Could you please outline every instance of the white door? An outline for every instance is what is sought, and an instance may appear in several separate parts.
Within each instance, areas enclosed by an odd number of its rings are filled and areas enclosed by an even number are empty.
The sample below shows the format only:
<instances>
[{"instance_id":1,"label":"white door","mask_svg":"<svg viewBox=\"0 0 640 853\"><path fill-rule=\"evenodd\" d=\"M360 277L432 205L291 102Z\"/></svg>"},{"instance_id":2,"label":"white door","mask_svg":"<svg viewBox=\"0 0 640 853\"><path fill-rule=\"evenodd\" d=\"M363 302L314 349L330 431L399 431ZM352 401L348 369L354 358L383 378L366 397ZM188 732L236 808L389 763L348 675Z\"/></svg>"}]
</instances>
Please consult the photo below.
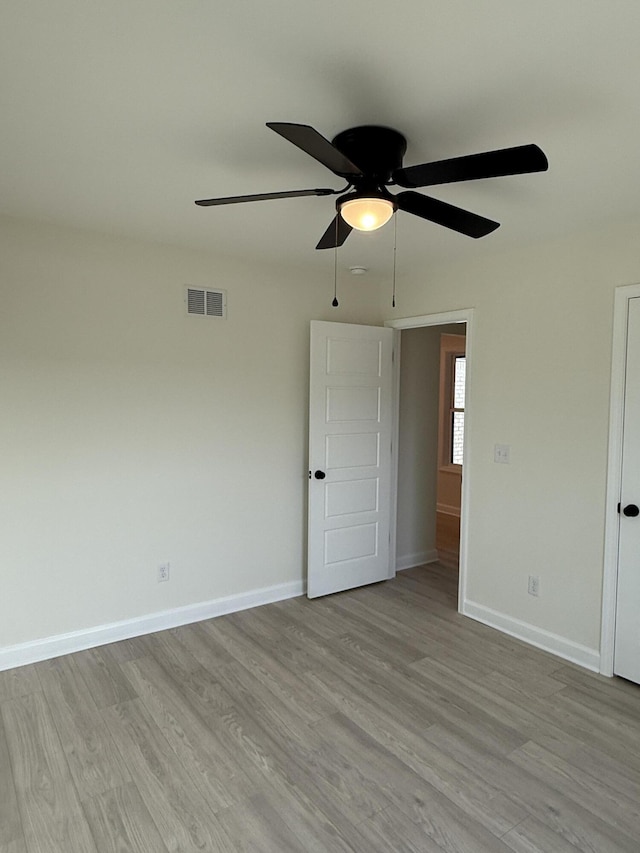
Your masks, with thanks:
<instances>
[{"instance_id":1,"label":"white door","mask_svg":"<svg viewBox=\"0 0 640 853\"><path fill-rule=\"evenodd\" d=\"M614 673L640 684L640 509L640 414L640 298L633 298L629 300L623 439L623 456L618 563L618 579L614 663Z\"/></svg>"},{"instance_id":2,"label":"white door","mask_svg":"<svg viewBox=\"0 0 640 853\"><path fill-rule=\"evenodd\" d=\"M389 547L390 523L392 405L392 357L393 331L387 328L315 321L311 325L309 455L308 594L310 598L390 578Z\"/></svg>"}]
</instances>

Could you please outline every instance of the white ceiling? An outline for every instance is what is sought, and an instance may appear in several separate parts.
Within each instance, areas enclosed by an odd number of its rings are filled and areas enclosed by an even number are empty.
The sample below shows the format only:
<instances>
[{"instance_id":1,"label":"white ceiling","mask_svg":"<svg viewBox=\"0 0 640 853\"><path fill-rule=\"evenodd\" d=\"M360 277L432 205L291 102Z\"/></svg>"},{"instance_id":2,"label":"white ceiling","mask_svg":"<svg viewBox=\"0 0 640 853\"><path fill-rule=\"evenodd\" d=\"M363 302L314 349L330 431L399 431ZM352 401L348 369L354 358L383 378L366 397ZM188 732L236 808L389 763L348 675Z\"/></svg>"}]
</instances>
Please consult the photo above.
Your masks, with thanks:
<instances>
[{"instance_id":1,"label":"white ceiling","mask_svg":"<svg viewBox=\"0 0 640 853\"><path fill-rule=\"evenodd\" d=\"M309 123L329 138L349 126L368 123L394 126L409 139L405 165L531 142L539 143L550 160L550 172L438 187L429 193L502 222L497 232L477 242L404 213L398 218L398 253L404 263L424 264L569 232L640 213L640 2L636 0L385 0L69 0L19 0L1 3L0 17L0 212L271 261L310 265L333 264L333 253L313 249L334 214L334 198L305 198L212 208L195 207L196 198L325 186L341 187L341 180L264 126L267 120ZM340 264L385 265L393 245L393 227L370 235L352 234L340 254Z\"/></svg>"}]
</instances>

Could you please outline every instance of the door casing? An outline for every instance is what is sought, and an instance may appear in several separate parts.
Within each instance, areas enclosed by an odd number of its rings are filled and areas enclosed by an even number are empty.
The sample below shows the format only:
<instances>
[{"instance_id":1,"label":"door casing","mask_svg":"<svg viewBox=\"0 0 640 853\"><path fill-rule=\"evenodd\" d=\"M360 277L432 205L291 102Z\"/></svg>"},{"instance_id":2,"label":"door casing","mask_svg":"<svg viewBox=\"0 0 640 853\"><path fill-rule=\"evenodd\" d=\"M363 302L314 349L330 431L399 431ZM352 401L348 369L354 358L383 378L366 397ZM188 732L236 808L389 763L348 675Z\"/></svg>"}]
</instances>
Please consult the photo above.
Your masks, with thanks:
<instances>
[{"instance_id":1,"label":"door casing","mask_svg":"<svg viewBox=\"0 0 640 853\"><path fill-rule=\"evenodd\" d=\"M601 632L600 655L600 673L611 677L614 673L615 619L617 591L619 529L619 518L617 506L620 499L622 483L622 452L628 316L630 299L640 297L640 284L619 286L615 289L609 424L609 438L606 497Z\"/></svg>"},{"instance_id":2,"label":"door casing","mask_svg":"<svg viewBox=\"0 0 640 853\"><path fill-rule=\"evenodd\" d=\"M465 399L464 471L462 483L459 573L458 594L458 611L463 614L468 578L467 550L468 534L468 512L471 481L471 472L468 437L471 433L473 414L472 394L473 382L473 360L474 308L468 308L444 312L390 320L385 321L384 325L394 329L394 398L393 402L392 457L391 525L390 552L390 577L395 573L397 523L397 490L400 386L400 334L402 330L456 323L466 323L466 367L467 375Z\"/></svg>"}]
</instances>

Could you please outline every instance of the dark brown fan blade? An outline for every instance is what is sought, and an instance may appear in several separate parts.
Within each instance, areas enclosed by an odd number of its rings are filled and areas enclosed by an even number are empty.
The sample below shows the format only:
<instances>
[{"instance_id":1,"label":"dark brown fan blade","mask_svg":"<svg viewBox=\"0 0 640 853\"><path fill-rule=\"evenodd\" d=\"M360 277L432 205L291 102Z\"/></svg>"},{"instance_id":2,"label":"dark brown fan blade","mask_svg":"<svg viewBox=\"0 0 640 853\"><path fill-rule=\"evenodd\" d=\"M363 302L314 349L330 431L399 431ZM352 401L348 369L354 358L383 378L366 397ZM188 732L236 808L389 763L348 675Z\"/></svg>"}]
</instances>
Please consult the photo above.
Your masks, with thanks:
<instances>
[{"instance_id":1,"label":"dark brown fan blade","mask_svg":"<svg viewBox=\"0 0 640 853\"><path fill-rule=\"evenodd\" d=\"M315 249L321 249L334 248L343 244L353 229L352 226L348 225L338 212L318 243Z\"/></svg>"},{"instance_id":2,"label":"dark brown fan blade","mask_svg":"<svg viewBox=\"0 0 640 853\"><path fill-rule=\"evenodd\" d=\"M363 175L360 168L353 163L317 131L312 126L290 123L267 122L267 126L317 160L337 175L348 177Z\"/></svg>"},{"instance_id":3,"label":"dark brown fan blade","mask_svg":"<svg viewBox=\"0 0 640 853\"><path fill-rule=\"evenodd\" d=\"M396 184L403 187L422 187L440 184L544 171L548 169L548 161L542 150L535 144L521 146L475 154L398 169L393 175L393 179Z\"/></svg>"},{"instance_id":4,"label":"dark brown fan blade","mask_svg":"<svg viewBox=\"0 0 640 853\"><path fill-rule=\"evenodd\" d=\"M197 200L196 199L195 204L201 206L211 206L267 200L298 197L313 196L320 196L337 194L343 190L335 190L327 188L315 188L317 189L300 190L248 195Z\"/></svg>"},{"instance_id":5,"label":"dark brown fan blade","mask_svg":"<svg viewBox=\"0 0 640 853\"><path fill-rule=\"evenodd\" d=\"M458 232L474 238L478 238L487 235L499 227L499 223L449 204L440 200L410 191L398 193L395 197L399 209L413 214Z\"/></svg>"}]
</instances>

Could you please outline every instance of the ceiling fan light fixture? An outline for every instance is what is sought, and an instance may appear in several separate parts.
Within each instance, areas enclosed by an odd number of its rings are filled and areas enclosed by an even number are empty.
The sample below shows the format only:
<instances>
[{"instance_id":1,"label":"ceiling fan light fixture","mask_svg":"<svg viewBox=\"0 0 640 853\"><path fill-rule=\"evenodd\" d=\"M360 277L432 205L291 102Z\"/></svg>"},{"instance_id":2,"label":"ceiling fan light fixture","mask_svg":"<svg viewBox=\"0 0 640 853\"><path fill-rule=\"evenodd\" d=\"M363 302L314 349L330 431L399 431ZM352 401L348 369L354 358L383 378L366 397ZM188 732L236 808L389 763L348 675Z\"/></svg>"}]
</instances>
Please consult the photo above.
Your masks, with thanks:
<instances>
[{"instance_id":1,"label":"ceiling fan light fixture","mask_svg":"<svg viewBox=\"0 0 640 853\"><path fill-rule=\"evenodd\" d=\"M371 194L366 195L352 195L339 202L339 211L345 222L353 228L360 231L372 231L381 227L389 221L396 209L396 205L391 198Z\"/></svg>"}]
</instances>

